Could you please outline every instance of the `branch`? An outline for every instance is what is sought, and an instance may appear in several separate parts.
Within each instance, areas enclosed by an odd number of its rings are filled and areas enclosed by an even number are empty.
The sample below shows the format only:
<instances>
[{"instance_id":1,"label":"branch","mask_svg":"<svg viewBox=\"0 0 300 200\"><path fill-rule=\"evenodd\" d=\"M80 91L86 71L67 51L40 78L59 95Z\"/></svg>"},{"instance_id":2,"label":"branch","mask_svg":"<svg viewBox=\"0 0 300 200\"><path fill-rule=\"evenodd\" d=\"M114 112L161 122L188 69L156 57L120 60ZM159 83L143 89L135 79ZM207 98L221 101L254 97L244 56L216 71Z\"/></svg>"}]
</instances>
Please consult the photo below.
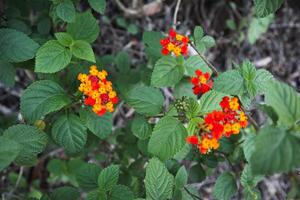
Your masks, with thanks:
<instances>
[{"instance_id":1,"label":"branch","mask_svg":"<svg viewBox=\"0 0 300 200\"><path fill-rule=\"evenodd\" d=\"M173 28L176 29L177 19L177 17L180 5L181 1L182 0L177 0L177 2L174 13L173 20Z\"/></svg>"}]
</instances>

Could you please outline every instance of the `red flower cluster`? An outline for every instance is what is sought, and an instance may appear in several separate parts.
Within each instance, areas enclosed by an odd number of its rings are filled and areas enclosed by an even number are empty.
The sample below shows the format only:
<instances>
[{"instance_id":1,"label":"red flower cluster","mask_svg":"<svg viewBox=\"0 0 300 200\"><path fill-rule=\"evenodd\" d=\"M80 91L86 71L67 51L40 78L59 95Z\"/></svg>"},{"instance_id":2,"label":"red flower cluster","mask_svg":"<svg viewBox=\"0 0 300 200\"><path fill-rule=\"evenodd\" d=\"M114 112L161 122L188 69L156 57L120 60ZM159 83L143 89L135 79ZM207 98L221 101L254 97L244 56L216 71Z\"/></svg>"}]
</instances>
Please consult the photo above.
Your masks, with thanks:
<instances>
[{"instance_id":1,"label":"red flower cluster","mask_svg":"<svg viewBox=\"0 0 300 200\"><path fill-rule=\"evenodd\" d=\"M114 104L117 104L118 100L117 94L116 93L113 89L112 87L112 83L106 79L107 75L107 73L105 70L99 71L95 65L94 65L90 67L90 69L89 74L84 74L80 73L78 76L78 80L82 81L78 89L85 95L84 104L88 106L92 106L93 111L100 116L105 115L106 111L113 112L114 110Z\"/></svg>"},{"instance_id":2,"label":"red flower cluster","mask_svg":"<svg viewBox=\"0 0 300 200\"><path fill-rule=\"evenodd\" d=\"M210 80L211 76L208 72L204 73L200 70L199 69L195 71L196 77L191 77L191 82L194 86L193 89L193 93L196 95L203 94L207 92L211 89L213 84L212 80Z\"/></svg>"},{"instance_id":3,"label":"red flower cluster","mask_svg":"<svg viewBox=\"0 0 300 200\"><path fill-rule=\"evenodd\" d=\"M160 44L163 46L162 51L161 51L163 55L167 55L173 52L175 56L184 55L188 55L188 48L189 38L180 34L176 33L174 29L170 28L168 37L165 38L160 40Z\"/></svg>"},{"instance_id":4,"label":"red flower cluster","mask_svg":"<svg viewBox=\"0 0 300 200\"><path fill-rule=\"evenodd\" d=\"M225 96L220 103L222 110L220 111L214 111L207 114L204 118L204 123L200 124L199 123L200 133L204 133L199 141L198 136L191 136L185 139L189 143L198 146L199 150L203 155L209 152L213 149L217 149L219 146L219 140L224 136L229 137L233 134L239 134L241 128L245 128L247 125L247 117L243 111L242 111L237 97L230 98Z\"/></svg>"}]
</instances>

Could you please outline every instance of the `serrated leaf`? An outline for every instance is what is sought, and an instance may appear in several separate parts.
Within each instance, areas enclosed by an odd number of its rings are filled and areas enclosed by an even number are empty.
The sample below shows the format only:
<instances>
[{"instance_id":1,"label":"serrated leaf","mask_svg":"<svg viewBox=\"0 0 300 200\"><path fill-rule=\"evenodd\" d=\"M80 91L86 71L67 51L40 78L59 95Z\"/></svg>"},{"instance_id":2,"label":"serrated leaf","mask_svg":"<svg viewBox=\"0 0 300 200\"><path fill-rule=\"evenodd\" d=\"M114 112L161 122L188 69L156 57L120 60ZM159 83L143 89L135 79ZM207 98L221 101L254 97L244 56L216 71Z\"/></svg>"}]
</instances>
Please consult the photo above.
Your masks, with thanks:
<instances>
[{"instance_id":1,"label":"serrated leaf","mask_svg":"<svg viewBox=\"0 0 300 200\"><path fill-rule=\"evenodd\" d=\"M262 180L263 176L254 176L252 173L251 168L249 164L246 164L244 168L241 175L241 184L245 187L249 186L248 187L252 188L256 187L257 184Z\"/></svg>"},{"instance_id":2,"label":"serrated leaf","mask_svg":"<svg viewBox=\"0 0 300 200\"><path fill-rule=\"evenodd\" d=\"M162 56L161 51L162 47L160 43L160 40L165 37L159 32L151 31L145 31L143 34L143 39L142 39L145 46L145 50L147 54L148 57L154 62L160 58Z\"/></svg>"},{"instance_id":3,"label":"serrated leaf","mask_svg":"<svg viewBox=\"0 0 300 200\"><path fill-rule=\"evenodd\" d=\"M63 69L70 63L72 55L69 49L68 49L61 45L58 41L53 40L49 40L51 41L46 42L43 46L39 48L36 55L35 72L46 73L52 73L57 72Z\"/></svg>"},{"instance_id":4,"label":"serrated leaf","mask_svg":"<svg viewBox=\"0 0 300 200\"><path fill-rule=\"evenodd\" d=\"M4 85L10 87L14 85L15 84L15 80L16 70L13 65L7 62L1 61L0 62L0 72L1 70L0 77L0 82L4 83Z\"/></svg>"},{"instance_id":5,"label":"serrated leaf","mask_svg":"<svg viewBox=\"0 0 300 200\"><path fill-rule=\"evenodd\" d=\"M95 164L89 163L88 163L79 168L79 170L75 173L76 179L80 187L87 191L89 191L98 188L98 177L102 169Z\"/></svg>"},{"instance_id":6,"label":"serrated leaf","mask_svg":"<svg viewBox=\"0 0 300 200\"><path fill-rule=\"evenodd\" d=\"M70 49L73 55L78 58L89 61L95 63L95 56L92 48L90 44L86 42L81 40L76 40L78 41L74 41L70 47Z\"/></svg>"},{"instance_id":7,"label":"serrated leaf","mask_svg":"<svg viewBox=\"0 0 300 200\"><path fill-rule=\"evenodd\" d=\"M274 17L273 15L269 15L269 16L262 18L257 18L253 17L250 23L247 35L248 37L249 43L253 45L268 29L270 24L272 23Z\"/></svg>"},{"instance_id":8,"label":"serrated leaf","mask_svg":"<svg viewBox=\"0 0 300 200\"><path fill-rule=\"evenodd\" d=\"M163 106L164 100L164 98L162 94L158 89L146 86L141 85L137 85L128 92L127 95L126 100L127 98L127 103L135 109L138 113L146 115L155 115L161 112Z\"/></svg>"},{"instance_id":9,"label":"serrated leaf","mask_svg":"<svg viewBox=\"0 0 300 200\"><path fill-rule=\"evenodd\" d=\"M152 158L147 166L146 171L145 186L146 190L146 194L147 200L163 200L170 199L172 196L172 192L174 184L174 178L168 171L164 164L160 162L157 158Z\"/></svg>"},{"instance_id":10,"label":"serrated leaf","mask_svg":"<svg viewBox=\"0 0 300 200\"><path fill-rule=\"evenodd\" d=\"M76 188L68 186L64 186L59 188L58 188L54 190L50 196L50 199L53 200L59 200L66 199L75 200L79 198L80 197L80 193L79 192Z\"/></svg>"},{"instance_id":11,"label":"serrated leaf","mask_svg":"<svg viewBox=\"0 0 300 200\"><path fill-rule=\"evenodd\" d=\"M13 162L18 155L21 149L19 144L13 140L2 136L0 138L0 171L1 171L6 167L12 162Z\"/></svg>"},{"instance_id":12,"label":"serrated leaf","mask_svg":"<svg viewBox=\"0 0 300 200\"><path fill-rule=\"evenodd\" d=\"M243 149L245 157L248 162L249 163L250 163L250 159L254 151L254 143L256 135L254 133L250 133L245 136L245 139L243 143Z\"/></svg>"},{"instance_id":13,"label":"serrated leaf","mask_svg":"<svg viewBox=\"0 0 300 200\"><path fill-rule=\"evenodd\" d=\"M155 126L149 142L148 151L152 154L158 157L162 160L166 160L171 158L178 152L182 149L185 143L185 139L187 136L187 132L185 128L180 121L175 118L171 117L163 117Z\"/></svg>"},{"instance_id":14,"label":"serrated leaf","mask_svg":"<svg viewBox=\"0 0 300 200\"><path fill-rule=\"evenodd\" d=\"M190 56L186 61L184 64L186 71L188 76L195 76L195 72L198 68L199 69L204 73L208 72L209 73L211 74L212 72L210 68L207 65L201 58L201 57L196 55L194 56Z\"/></svg>"},{"instance_id":15,"label":"serrated leaf","mask_svg":"<svg viewBox=\"0 0 300 200\"><path fill-rule=\"evenodd\" d=\"M182 78L184 74L184 70L183 66L178 64L176 59L174 57L170 56L164 56L157 61L154 67L154 69L151 78L151 85L157 87L162 87L173 86L179 82Z\"/></svg>"},{"instance_id":16,"label":"serrated leaf","mask_svg":"<svg viewBox=\"0 0 300 200\"><path fill-rule=\"evenodd\" d=\"M213 91L210 91L201 96L200 101L199 99L200 113L205 114L211 112L215 110L219 110L221 109L220 105L219 105L222 100L223 97L226 96L225 94L218 92L211 90Z\"/></svg>"},{"instance_id":17,"label":"serrated leaf","mask_svg":"<svg viewBox=\"0 0 300 200\"><path fill-rule=\"evenodd\" d=\"M187 108L186 115L189 119L191 119L195 117L197 117L197 116L201 110L201 108L199 104L196 99L190 98L189 98L187 102L188 104Z\"/></svg>"},{"instance_id":18,"label":"serrated leaf","mask_svg":"<svg viewBox=\"0 0 300 200\"><path fill-rule=\"evenodd\" d=\"M112 165L108 167L104 169L103 169L98 177L98 183L99 189L103 190L104 191L111 191L117 184L119 177L120 170L118 165Z\"/></svg>"},{"instance_id":19,"label":"serrated leaf","mask_svg":"<svg viewBox=\"0 0 300 200\"><path fill-rule=\"evenodd\" d=\"M259 17L265 17L270 14L275 12L279 9L283 2L283 0L254 0L255 10L255 14Z\"/></svg>"},{"instance_id":20,"label":"serrated leaf","mask_svg":"<svg viewBox=\"0 0 300 200\"><path fill-rule=\"evenodd\" d=\"M69 23L74 21L75 19L75 8L73 2L70 0L61 0L59 4L56 7L56 13L58 17L64 21Z\"/></svg>"},{"instance_id":21,"label":"serrated leaf","mask_svg":"<svg viewBox=\"0 0 300 200\"><path fill-rule=\"evenodd\" d=\"M259 92L263 92L267 91L267 86L270 82L271 81L273 80L273 75L268 71L264 69L260 69L256 71L256 76L254 80Z\"/></svg>"},{"instance_id":22,"label":"serrated leaf","mask_svg":"<svg viewBox=\"0 0 300 200\"><path fill-rule=\"evenodd\" d=\"M34 58L36 52L39 47L38 43L37 43L30 38L22 32L7 28L1 28L0 31L0 60L8 62L20 62L28 60Z\"/></svg>"},{"instance_id":23,"label":"serrated leaf","mask_svg":"<svg viewBox=\"0 0 300 200\"><path fill-rule=\"evenodd\" d=\"M283 131L283 129L269 126L264 128L260 130L254 141L254 145L255 149L252 154L250 158L250 162L252 171L254 175L261 174L271 174L279 172L287 172L295 168L300 166L300 151L299 149L300 141L299 137L296 136L291 133Z\"/></svg>"},{"instance_id":24,"label":"serrated leaf","mask_svg":"<svg viewBox=\"0 0 300 200\"><path fill-rule=\"evenodd\" d=\"M68 47L72 44L73 40L72 36L65 32L59 32L55 33L55 36L59 43L64 46Z\"/></svg>"},{"instance_id":25,"label":"serrated leaf","mask_svg":"<svg viewBox=\"0 0 300 200\"><path fill-rule=\"evenodd\" d=\"M151 134L152 132L152 128L150 124L148 123L147 119L140 116L136 117L135 117L132 123L131 128L132 133L137 137L142 140L144 140L148 138Z\"/></svg>"},{"instance_id":26,"label":"serrated leaf","mask_svg":"<svg viewBox=\"0 0 300 200\"><path fill-rule=\"evenodd\" d=\"M215 41L213 37L207 35L205 36L201 39L201 41L205 46L207 49L212 47L215 46Z\"/></svg>"},{"instance_id":27,"label":"serrated leaf","mask_svg":"<svg viewBox=\"0 0 300 200\"><path fill-rule=\"evenodd\" d=\"M24 92L21 97L21 112L24 118L32 122L50 113L58 110L65 106L71 102L63 89L56 83L52 81L48 80L43 80L41 81L37 81L31 84Z\"/></svg>"},{"instance_id":28,"label":"serrated leaf","mask_svg":"<svg viewBox=\"0 0 300 200\"><path fill-rule=\"evenodd\" d=\"M20 125L16 125L9 128L4 132L3 136L18 143L20 147L20 152L15 160L16 164L30 166L35 164L37 154L42 152L46 146L48 139L47 135L35 127L24 125L18 124Z\"/></svg>"},{"instance_id":29,"label":"serrated leaf","mask_svg":"<svg viewBox=\"0 0 300 200\"><path fill-rule=\"evenodd\" d=\"M246 186L243 190L243 199L246 200L259 200L261 199L261 195L260 191L256 188L251 188L248 186Z\"/></svg>"},{"instance_id":30,"label":"serrated leaf","mask_svg":"<svg viewBox=\"0 0 300 200\"><path fill-rule=\"evenodd\" d=\"M287 126L291 126L297 122L300 118L300 97L298 93L291 87L285 84L278 81L274 81L270 83L272 84L268 84L268 88L265 94L265 100L266 104L272 107L276 112L279 118L279 122Z\"/></svg>"},{"instance_id":31,"label":"serrated leaf","mask_svg":"<svg viewBox=\"0 0 300 200\"><path fill-rule=\"evenodd\" d=\"M58 118L54 123L51 131L52 137L55 142L61 146L65 148L65 150L69 153L76 153L82 150L86 142L87 138L86 128L82 123L82 122L79 117L73 114L69 114L67 115L63 115Z\"/></svg>"},{"instance_id":32,"label":"serrated leaf","mask_svg":"<svg viewBox=\"0 0 300 200\"><path fill-rule=\"evenodd\" d=\"M225 172L219 176L215 184L213 191L213 195L216 199L225 200L230 200L237 191L237 187L235 179L232 174L228 172Z\"/></svg>"},{"instance_id":33,"label":"serrated leaf","mask_svg":"<svg viewBox=\"0 0 300 200\"><path fill-rule=\"evenodd\" d=\"M90 110L85 108L80 110L80 117L81 119L84 123L87 128L94 134L101 139L103 139L107 137L112 131L113 122L112 115L111 113L107 113L100 117Z\"/></svg>"},{"instance_id":34,"label":"serrated leaf","mask_svg":"<svg viewBox=\"0 0 300 200\"><path fill-rule=\"evenodd\" d=\"M84 40L89 43L90 43L94 42L97 38L99 34L100 30L97 20L94 17L90 11L85 11L87 12L76 14L75 22L73 23L69 23L67 26L67 32L76 40Z\"/></svg>"},{"instance_id":35,"label":"serrated leaf","mask_svg":"<svg viewBox=\"0 0 300 200\"><path fill-rule=\"evenodd\" d=\"M177 172L176 176L175 177L175 187L179 189L180 188L182 188L187 184L188 176L187 172L184 166L182 166Z\"/></svg>"},{"instance_id":36,"label":"serrated leaf","mask_svg":"<svg viewBox=\"0 0 300 200\"><path fill-rule=\"evenodd\" d=\"M204 33L203 28L200 26L196 26L194 29L194 40L197 41L201 41L202 37L203 39Z\"/></svg>"},{"instance_id":37,"label":"serrated leaf","mask_svg":"<svg viewBox=\"0 0 300 200\"><path fill-rule=\"evenodd\" d=\"M131 192L130 188L124 185L115 185L112 189L110 199L113 200L132 200L134 199L134 195L132 191Z\"/></svg>"},{"instance_id":38,"label":"serrated leaf","mask_svg":"<svg viewBox=\"0 0 300 200\"><path fill-rule=\"evenodd\" d=\"M230 70L221 74L215 79L213 89L220 92L227 94L236 95L242 94L244 91L243 78L239 72L238 70Z\"/></svg>"},{"instance_id":39,"label":"serrated leaf","mask_svg":"<svg viewBox=\"0 0 300 200\"><path fill-rule=\"evenodd\" d=\"M106 5L106 0L88 0L89 3L92 8L99 13L103 15L105 13Z\"/></svg>"}]
</instances>

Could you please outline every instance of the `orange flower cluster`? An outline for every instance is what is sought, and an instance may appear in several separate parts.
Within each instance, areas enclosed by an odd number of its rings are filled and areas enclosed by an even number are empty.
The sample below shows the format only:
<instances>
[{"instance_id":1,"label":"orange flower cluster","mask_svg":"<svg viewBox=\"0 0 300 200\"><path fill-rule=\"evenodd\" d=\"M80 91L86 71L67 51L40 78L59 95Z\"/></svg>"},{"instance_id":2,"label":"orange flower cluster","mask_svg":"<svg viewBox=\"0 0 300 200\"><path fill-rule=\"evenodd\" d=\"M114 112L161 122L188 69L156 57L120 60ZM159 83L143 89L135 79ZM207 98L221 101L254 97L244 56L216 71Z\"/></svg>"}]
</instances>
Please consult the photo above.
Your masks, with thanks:
<instances>
[{"instance_id":1,"label":"orange flower cluster","mask_svg":"<svg viewBox=\"0 0 300 200\"><path fill-rule=\"evenodd\" d=\"M199 150L202 154L206 154L212 150L218 149L220 145L218 141L223 137L229 137L233 134L239 134L241 128L245 128L247 125L247 117L241 109L238 98L236 97L230 98L225 96L220 103L222 110L220 111L214 111L207 114L204 118L204 123L199 124L200 133L204 133L199 138L196 135L187 137L186 140L189 144L197 145Z\"/></svg>"},{"instance_id":2,"label":"orange flower cluster","mask_svg":"<svg viewBox=\"0 0 300 200\"><path fill-rule=\"evenodd\" d=\"M174 53L175 56L184 55L188 55L188 48L189 38L183 35L176 33L176 31L175 30L171 28L169 31L169 33L168 37L165 38L160 40L160 44L163 46L162 51L161 51L163 55L169 55L170 53Z\"/></svg>"},{"instance_id":3,"label":"orange flower cluster","mask_svg":"<svg viewBox=\"0 0 300 200\"><path fill-rule=\"evenodd\" d=\"M211 76L211 74L207 72L205 73L204 73L199 69L195 71L195 73L196 77L191 77L191 82L194 86L193 89L193 93L196 95L203 94L207 92L211 89L213 84L212 80L210 80Z\"/></svg>"},{"instance_id":4,"label":"orange flower cluster","mask_svg":"<svg viewBox=\"0 0 300 200\"><path fill-rule=\"evenodd\" d=\"M78 76L78 79L81 83L78 89L80 91L85 95L84 104L88 106L92 106L92 110L98 115L100 116L105 115L106 111L113 112L114 110L114 104L117 104L118 100L117 93L113 90L112 86L112 82L108 81L106 78L108 74L105 70L98 71L97 67L94 65L90 67L89 74L84 74L80 73Z\"/></svg>"}]
</instances>

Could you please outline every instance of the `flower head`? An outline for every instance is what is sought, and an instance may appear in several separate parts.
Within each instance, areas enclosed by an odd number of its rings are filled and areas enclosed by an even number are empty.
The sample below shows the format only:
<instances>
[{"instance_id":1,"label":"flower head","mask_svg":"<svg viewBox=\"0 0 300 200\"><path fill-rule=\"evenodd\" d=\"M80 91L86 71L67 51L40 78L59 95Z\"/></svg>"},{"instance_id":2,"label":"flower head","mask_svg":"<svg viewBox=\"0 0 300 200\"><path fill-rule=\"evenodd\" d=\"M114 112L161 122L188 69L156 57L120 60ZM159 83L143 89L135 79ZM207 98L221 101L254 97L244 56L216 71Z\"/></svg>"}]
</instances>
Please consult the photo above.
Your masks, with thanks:
<instances>
[{"instance_id":1,"label":"flower head","mask_svg":"<svg viewBox=\"0 0 300 200\"><path fill-rule=\"evenodd\" d=\"M189 38L183 35L179 34L173 29L171 28L167 37L160 40L160 44L162 45L162 49L161 51L163 55L168 55L171 53L172 53L176 56L183 55L188 55L188 48Z\"/></svg>"},{"instance_id":2,"label":"flower head","mask_svg":"<svg viewBox=\"0 0 300 200\"><path fill-rule=\"evenodd\" d=\"M203 94L207 92L211 89L213 84L212 80L210 80L211 75L208 72L204 73L200 70L199 69L195 71L195 77L191 77L191 82L194 86L193 89L193 93L196 95Z\"/></svg>"},{"instance_id":3,"label":"flower head","mask_svg":"<svg viewBox=\"0 0 300 200\"><path fill-rule=\"evenodd\" d=\"M100 116L104 115L107 111L109 112L113 112L114 110L114 104L118 103L118 98L116 93L113 89L112 87L112 83L106 79L107 75L108 75L106 71L104 70L99 71L95 65L94 65L90 67L89 74L84 74L80 73L78 76L78 79L81 83L78 89L80 91L84 94L85 98L84 99L84 104L87 106L91 106L93 111L94 112Z\"/></svg>"}]
</instances>

